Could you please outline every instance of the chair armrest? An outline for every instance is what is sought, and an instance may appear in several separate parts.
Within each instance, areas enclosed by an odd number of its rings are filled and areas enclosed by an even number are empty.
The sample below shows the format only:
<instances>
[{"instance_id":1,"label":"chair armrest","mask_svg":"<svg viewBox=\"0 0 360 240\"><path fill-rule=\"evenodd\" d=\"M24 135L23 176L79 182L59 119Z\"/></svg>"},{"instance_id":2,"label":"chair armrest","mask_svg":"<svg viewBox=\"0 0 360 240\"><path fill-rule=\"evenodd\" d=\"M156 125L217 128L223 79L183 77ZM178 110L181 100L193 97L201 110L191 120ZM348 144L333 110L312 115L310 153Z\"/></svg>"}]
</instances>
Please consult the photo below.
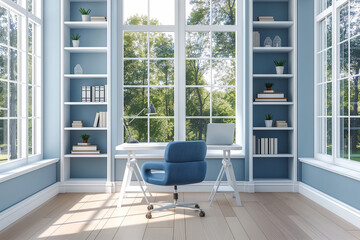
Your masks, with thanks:
<instances>
[{"instance_id":1,"label":"chair armrest","mask_svg":"<svg viewBox=\"0 0 360 240\"><path fill-rule=\"evenodd\" d=\"M165 170L165 163L161 162L145 162L142 166L142 171L149 172L147 171L156 170Z\"/></svg>"}]
</instances>

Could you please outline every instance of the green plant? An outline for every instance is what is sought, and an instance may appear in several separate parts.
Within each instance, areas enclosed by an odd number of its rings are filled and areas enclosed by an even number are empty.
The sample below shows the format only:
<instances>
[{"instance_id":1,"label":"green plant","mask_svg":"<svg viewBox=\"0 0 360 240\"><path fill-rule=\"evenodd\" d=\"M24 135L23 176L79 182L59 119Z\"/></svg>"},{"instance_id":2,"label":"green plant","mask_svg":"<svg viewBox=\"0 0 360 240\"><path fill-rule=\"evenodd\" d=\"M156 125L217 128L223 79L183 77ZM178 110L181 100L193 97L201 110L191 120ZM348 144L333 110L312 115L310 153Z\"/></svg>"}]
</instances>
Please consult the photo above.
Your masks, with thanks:
<instances>
[{"instance_id":1,"label":"green plant","mask_svg":"<svg viewBox=\"0 0 360 240\"><path fill-rule=\"evenodd\" d=\"M85 10L84 8L80 8L79 11L82 15L89 15L91 11L91 9Z\"/></svg>"},{"instance_id":2,"label":"green plant","mask_svg":"<svg viewBox=\"0 0 360 240\"><path fill-rule=\"evenodd\" d=\"M275 60L274 61L275 66L284 66L284 65L286 61L284 60L279 61Z\"/></svg>"},{"instance_id":3,"label":"green plant","mask_svg":"<svg viewBox=\"0 0 360 240\"><path fill-rule=\"evenodd\" d=\"M272 83L265 83L265 87L269 90L275 85Z\"/></svg>"},{"instance_id":4,"label":"green plant","mask_svg":"<svg viewBox=\"0 0 360 240\"><path fill-rule=\"evenodd\" d=\"M80 136L82 137L81 138L86 141L89 139L90 135L84 134Z\"/></svg>"},{"instance_id":5,"label":"green plant","mask_svg":"<svg viewBox=\"0 0 360 240\"><path fill-rule=\"evenodd\" d=\"M71 37L72 40L79 40L80 36L81 35L77 34L75 36L74 32Z\"/></svg>"},{"instance_id":6,"label":"green plant","mask_svg":"<svg viewBox=\"0 0 360 240\"><path fill-rule=\"evenodd\" d=\"M265 114L265 119L268 120L272 120L273 117L271 113L267 114Z\"/></svg>"}]
</instances>

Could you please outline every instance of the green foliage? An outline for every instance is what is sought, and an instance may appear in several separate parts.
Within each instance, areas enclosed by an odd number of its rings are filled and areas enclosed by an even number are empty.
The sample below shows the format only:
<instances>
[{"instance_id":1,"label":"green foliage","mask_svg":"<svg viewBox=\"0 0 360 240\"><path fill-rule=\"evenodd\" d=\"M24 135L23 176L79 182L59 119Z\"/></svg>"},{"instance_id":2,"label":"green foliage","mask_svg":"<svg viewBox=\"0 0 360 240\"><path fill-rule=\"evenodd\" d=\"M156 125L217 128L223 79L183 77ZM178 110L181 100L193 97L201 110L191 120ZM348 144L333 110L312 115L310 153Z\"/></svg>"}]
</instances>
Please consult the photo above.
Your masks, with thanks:
<instances>
[{"instance_id":1,"label":"green foliage","mask_svg":"<svg viewBox=\"0 0 360 240\"><path fill-rule=\"evenodd\" d=\"M265 83L265 87L268 89L270 89L276 84L272 83Z\"/></svg>"},{"instance_id":2,"label":"green foliage","mask_svg":"<svg viewBox=\"0 0 360 240\"><path fill-rule=\"evenodd\" d=\"M84 134L82 135L81 136L82 140L88 140L90 136L91 135Z\"/></svg>"},{"instance_id":3,"label":"green foliage","mask_svg":"<svg viewBox=\"0 0 360 240\"><path fill-rule=\"evenodd\" d=\"M72 40L79 40L80 39L80 35L78 34L75 35L74 32L71 37Z\"/></svg>"},{"instance_id":4,"label":"green foliage","mask_svg":"<svg viewBox=\"0 0 360 240\"><path fill-rule=\"evenodd\" d=\"M273 118L273 116L270 112L269 114L265 114L265 120L272 120Z\"/></svg>"},{"instance_id":5,"label":"green foliage","mask_svg":"<svg viewBox=\"0 0 360 240\"><path fill-rule=\"evenodd\" d=\"M84 8L80 8L79 11L82 15L89 15L90 14L92 10L91 9L85 10Z\"/></svg>"},{"instance_id":6,"label":"green foliage","mask_svg":"<svg viewBox=\"0 0 360 240\"><path fill-rule=\"evenodd\" d=\"M284 65L286 61L284 60L278 61L276 60L272 61L274 62L275 66L284 66Z\"/></svg>"}]
</instances>

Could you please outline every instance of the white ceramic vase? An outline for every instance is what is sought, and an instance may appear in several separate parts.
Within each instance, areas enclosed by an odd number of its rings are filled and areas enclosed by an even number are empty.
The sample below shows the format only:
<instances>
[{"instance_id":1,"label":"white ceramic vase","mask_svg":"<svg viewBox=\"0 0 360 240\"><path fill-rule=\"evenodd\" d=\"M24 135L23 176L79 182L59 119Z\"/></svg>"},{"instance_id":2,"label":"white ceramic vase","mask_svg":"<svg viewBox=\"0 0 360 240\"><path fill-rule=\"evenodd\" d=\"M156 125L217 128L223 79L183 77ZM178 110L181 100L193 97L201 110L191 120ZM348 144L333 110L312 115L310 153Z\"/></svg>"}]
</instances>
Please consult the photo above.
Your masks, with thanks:
<instances>
[{"instance_id":1,"label":"white ceramic vase","mask_svg":"<svg viewBox=\"0 0 360 240\"><path fill-rule=\"evenodd\" d=\"M265 120L265 126L268 127L272 127L273 121L274 120Z\"/></svg>"},{"instance_id":2,"label":"white ceramic vase","mask_svg":"<svg viewBox=\"0 0 360 240\"><path fill-rule=\"evenodd\" d=\"M276 66L276 73L279 74L283 74L284 70L284 66Z\"/></svg>"},{"instance_id":3,"label":"white ceramic vase","mask_svg":"<svg viewBox=\"0 0 360 240\"><path fill-rule=\"evenodd\" d=\"M88 15L82 15L82 21L90 21L90 16Z\"/></svg>"},{"instance_id":4,"label":"white ceramic vase","mask_svg":"<svg viewBox=\"0 0 360 240\"><path fill-rule=\"evenodd\" d=\"M73 47L79 47L80 41L81 40L72 40Z\"/></svg>"}]
</instances>

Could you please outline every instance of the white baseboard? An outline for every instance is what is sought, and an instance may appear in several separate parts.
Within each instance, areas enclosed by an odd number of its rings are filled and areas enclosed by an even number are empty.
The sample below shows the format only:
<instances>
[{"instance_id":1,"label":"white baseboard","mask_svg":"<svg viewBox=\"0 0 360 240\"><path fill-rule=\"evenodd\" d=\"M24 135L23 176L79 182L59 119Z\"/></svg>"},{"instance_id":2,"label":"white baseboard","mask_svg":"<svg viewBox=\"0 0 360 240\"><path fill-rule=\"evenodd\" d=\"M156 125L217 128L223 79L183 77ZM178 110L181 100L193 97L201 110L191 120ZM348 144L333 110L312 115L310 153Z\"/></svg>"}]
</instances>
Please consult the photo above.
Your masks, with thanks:
<instances>
[{"instance_id":1,"label":"white baseboard","mask_svg":"<svg viewBox=\"0 0 360 240\"><path fill-rule=\"evenodd\" d=\"M62 193L109 193L113 191L113 185L112 183L108 183L105 181L65 181L67 182L62 182L59 186L59 192Z\"/></svg>"},{"instance_id":2,"label":"white baseboard","mask_svg":"<svg viewBox=\"0 0 360 240\"><path fill-rule=\"evenodd\" d=\"M322 206L328 210L334 213L359 228L360 228L360 210L354 208L328 195L310 186L303 183L299 183L299 192L303 195Z\"/></svg>"},{"instance_id":3,"label":"white baseboard","mask_svg":"<svg viewBox=\"0 0 360 240\"><path fill-rule=\"evenodd\" d=\"M56 183L52 185L33 195L29 197L15 205L7 209L0 213L0 231L7 227L24 216L55 196L59 193L59 183Z\"/></svg>"}]
</instances>

